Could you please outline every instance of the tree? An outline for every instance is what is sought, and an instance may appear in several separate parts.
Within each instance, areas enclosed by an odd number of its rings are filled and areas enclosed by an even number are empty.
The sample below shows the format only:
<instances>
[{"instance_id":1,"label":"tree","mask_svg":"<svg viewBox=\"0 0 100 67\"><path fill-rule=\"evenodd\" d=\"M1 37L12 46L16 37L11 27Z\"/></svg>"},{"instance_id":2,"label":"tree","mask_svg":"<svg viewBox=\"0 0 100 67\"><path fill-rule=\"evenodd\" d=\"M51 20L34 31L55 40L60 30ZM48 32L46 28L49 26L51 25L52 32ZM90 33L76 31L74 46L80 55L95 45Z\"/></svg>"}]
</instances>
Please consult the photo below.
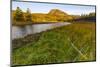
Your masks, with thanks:
<instances>
[{"instance_id":1,"label":"tree","mask_svg":"<svg viewBox=\"0 0 100 67\"><path fill-rule=\"evenodd\" d=\"M89 16L95 16L97 14L94 12L90 13L89 12Z\"/></svg>"},{"instance_id":2,"label":"tree","mask_svg":"<svg viewBox=\"0 0 100 67\"><path fill-rule=\"evenodd\" d=\"M22 11L18 6L15 12L15 17L14 17L16 21L24 21L24 15Z\"/></svg>"},{"instance_id":3,"label":"tree","mask_svg":"<svg viewBox=\"0 0 100 67\"><path fill-rule=\"evenodd\" d=\"M25 15L26 21L31 22L32 21L32 17L31 12L29 8L27 8L26 17Z\"/></svg>"}]
</instances>

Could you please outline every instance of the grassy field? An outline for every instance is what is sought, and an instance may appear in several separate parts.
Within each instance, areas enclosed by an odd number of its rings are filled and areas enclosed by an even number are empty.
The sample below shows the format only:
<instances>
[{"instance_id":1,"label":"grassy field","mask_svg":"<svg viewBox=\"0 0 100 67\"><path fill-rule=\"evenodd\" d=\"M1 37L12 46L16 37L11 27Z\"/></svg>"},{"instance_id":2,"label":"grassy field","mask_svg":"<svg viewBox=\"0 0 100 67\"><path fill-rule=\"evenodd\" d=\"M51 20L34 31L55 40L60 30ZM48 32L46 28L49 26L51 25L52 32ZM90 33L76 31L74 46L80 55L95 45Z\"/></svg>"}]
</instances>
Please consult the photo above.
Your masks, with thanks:
<instances>
[{"instance_id":1,"label":"grassy field","mask_svg":"<svg viewBox=\"0 0 100 67\"><path fill-rule=\"evenodd\" d=\"M45 32L43 32L40 36L38 41L34 41L29 44L26 45L19 48L13 50L12 55L12 59L13 65L19 65L36 64L41 64L56 63L69 62L86 61L94 61L96 60L95 55L95 49L96 51L95 46L96 46L95 41L95 23L91 23L87 22L89 23L73 23L69 25L58 28Z\"/></svg>"}]
</instances>

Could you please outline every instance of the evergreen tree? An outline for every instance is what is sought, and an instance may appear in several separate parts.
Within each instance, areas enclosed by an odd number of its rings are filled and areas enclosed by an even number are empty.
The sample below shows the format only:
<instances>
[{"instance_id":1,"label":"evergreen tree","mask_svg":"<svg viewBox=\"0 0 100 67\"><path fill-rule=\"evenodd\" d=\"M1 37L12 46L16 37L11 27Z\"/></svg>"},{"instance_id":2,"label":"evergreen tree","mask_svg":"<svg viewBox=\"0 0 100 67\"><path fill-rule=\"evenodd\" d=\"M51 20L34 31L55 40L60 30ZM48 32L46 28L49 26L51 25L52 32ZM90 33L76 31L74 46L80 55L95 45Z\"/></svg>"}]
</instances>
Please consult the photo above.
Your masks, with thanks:
<instances>
[{"instance_id":1,"label":"evergreen tree","mask_svg":"<svg viewBox=\"0 0 100 67\"><path fill-rule=\"evenodd\" d=\"M14 17L16 21L24 21L24 16L22 11L18 6L15 12L15 17Z\"/></svg>"},{"instance_id":2,"label":"evergreen tree","mask_svg":"<svg viewBox=\"0 0 100 67\"><path fill-rule=\"evenodd\" d=\"M25 16L26 20L26 21L31 22L32 20L31 12L29 8L27 8L26 17Z\"/></svg>"},{"instance_id":3,"label":"evergreen tree","mask_svg":"<svg viewBox=\"0 0 100 67\"><path fill-rule=\"evenodd\" d=\"M89 16L95 16L97 14L94 12L90 13L89 12Z\"/></svg>"}]
</instances>

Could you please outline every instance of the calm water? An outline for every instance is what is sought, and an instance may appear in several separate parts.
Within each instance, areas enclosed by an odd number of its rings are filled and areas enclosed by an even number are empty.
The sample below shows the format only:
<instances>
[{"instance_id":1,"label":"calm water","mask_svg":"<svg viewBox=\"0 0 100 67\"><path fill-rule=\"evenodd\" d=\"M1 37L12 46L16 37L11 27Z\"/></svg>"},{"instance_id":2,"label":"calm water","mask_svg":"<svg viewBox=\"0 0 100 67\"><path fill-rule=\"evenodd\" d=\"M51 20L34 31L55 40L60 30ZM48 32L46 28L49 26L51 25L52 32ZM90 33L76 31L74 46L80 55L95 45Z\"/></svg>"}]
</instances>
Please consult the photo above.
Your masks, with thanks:
<instances>
[{"instance_id":1,"label":"calm water","mask_svg":"<svg viewBox=\"0 0 100 67\"><path fill-rule=\"evenodd\" d=\"M39 33L43 31L49 30L55 28L63 26L70 24L71 23L65 22L67 23L59 23L45 24L36 24L32 25L20 26L12 26L12 39L20 38L24 38L23 37L28 35L31 34Z\"/></svg>"}]
</instances>

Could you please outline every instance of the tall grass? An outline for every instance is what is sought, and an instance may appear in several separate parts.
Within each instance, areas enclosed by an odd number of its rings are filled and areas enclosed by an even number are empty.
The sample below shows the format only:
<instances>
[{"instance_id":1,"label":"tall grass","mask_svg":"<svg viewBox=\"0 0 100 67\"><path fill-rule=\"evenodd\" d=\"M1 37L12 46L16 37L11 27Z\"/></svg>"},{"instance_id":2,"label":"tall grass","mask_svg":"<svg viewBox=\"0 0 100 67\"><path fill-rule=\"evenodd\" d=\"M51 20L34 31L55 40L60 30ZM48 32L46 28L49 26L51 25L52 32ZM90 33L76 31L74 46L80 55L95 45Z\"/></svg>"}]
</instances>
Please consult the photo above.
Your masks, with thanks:
<instances>
[{"instance_id":1,"label":"tall grass","mask_svg":"<svg viewBox=\"0 0 100 67\"><path fill-rule=\"evenodd\" d=\"M69 62L86 61L92 61L96 60L95 57L95 49L96 51L95 47L96 43L95 45L95 23L73 23L75 24L71 24L67 26L65 26L58 28L45 32L42 33L38 41L34 42L34 41L30 44L28 44L20 48L13 50L12 57L13 65L19 65L36 64L41 64L56 63Z\"/></svg>"}]
</instances>

